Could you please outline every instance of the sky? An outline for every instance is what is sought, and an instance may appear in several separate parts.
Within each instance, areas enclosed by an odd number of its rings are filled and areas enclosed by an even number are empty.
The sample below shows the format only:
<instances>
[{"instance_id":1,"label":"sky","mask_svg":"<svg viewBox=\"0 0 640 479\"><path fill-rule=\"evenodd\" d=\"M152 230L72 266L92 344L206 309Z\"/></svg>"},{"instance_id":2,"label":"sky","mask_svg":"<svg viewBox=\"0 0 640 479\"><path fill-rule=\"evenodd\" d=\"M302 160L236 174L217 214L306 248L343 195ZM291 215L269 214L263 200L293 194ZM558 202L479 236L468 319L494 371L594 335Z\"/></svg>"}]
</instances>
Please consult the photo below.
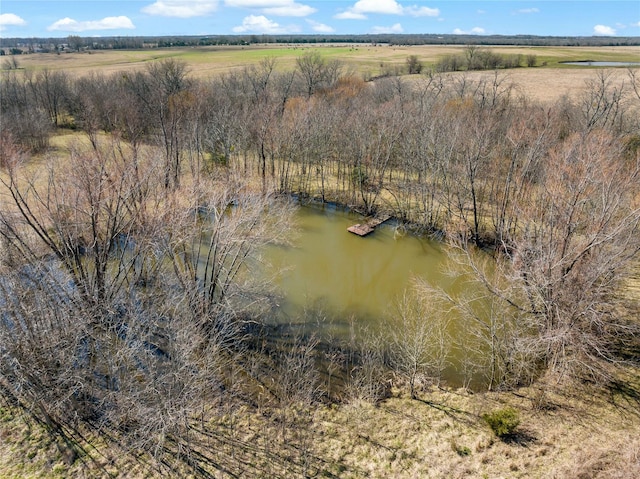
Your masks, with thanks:
<instances>
[{"instance_id":1,"label":"sky","mask_svg":"<svg viewBox=\"0 0 640 479\"><path fill-rule=\"evenodd\" d=\"M379 33L412 34L542 35L563 36L640 36L640 0L544 0L540 1L510 0L343 0L122 0L0 0L0 37L16 37L119 36L290 34L374 34Z\"/></svg>"}]
</instances>

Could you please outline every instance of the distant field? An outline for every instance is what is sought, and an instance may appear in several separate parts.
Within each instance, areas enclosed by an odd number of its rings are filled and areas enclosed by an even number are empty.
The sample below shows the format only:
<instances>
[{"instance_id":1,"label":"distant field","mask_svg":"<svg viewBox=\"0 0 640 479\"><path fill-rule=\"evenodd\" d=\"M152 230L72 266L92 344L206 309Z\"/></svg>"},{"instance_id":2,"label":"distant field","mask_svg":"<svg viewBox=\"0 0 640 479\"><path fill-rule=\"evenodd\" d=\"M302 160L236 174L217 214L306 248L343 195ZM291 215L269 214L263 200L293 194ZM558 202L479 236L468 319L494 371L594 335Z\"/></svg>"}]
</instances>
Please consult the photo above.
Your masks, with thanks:
<instances>
[{"instance_id":1,"label":"distant field","mask_svg":"<svg viewBox=\"0 0 640 479\"><path fill-rule=\"evenodd\" d=\"M144 69L148 63L166 58L173 58L185 61L194 77L204 78L239 69L258 62L265 58L275 58L277 69L292 69L298 57L311 50L317 50L323 57L342 60L351 70L365 77L372 77L380 74L383 68L395 65L403 65L409 55L415 55L428 67L446 55L463 54L465 47L432 45L422 46L397 46L360 44L346 45L342 44L328 45L264 45L132 50L104 50L80 53L23 55L17 58L21 68L37 71L44 69L56 70L63 69L75 76L84 75L91 71L101 72L106 74ZM582 90L587 80L593 77L595 68L563 65L559 62L584 60L607 61L640 61L640 47L498 47L486 47L499 54L535 54L538 59L538 67L502 70L520 91L535 99L553 101L563 94L571 95ZM620 82L625 79L625 68L616 68L613 76ZM469 72L472 78L486 76L488 72Z\"/></svg>"},{"instance_id":2,"label":"distant field","mask_svg":"<svg viewBox=\"0 0 640 479\"><path fill-rule=\"evenodd\" d=\"M540 68L530 69L524 68L513 70L503 70L500 74L506 76L506 80L512 84L516 94L521 94L532 100L543 102L555 102L565 95L572 99L588 89L588 83L596 78L596 69L578 67L578 69L554 68ZM612 69L610 79L618 88L628 80L626 68ZM471 72L465 73L469 79L489 78L494 72ZM463 73L452 73L448 75L460 75Z\"/></svg>"}]
</instances>

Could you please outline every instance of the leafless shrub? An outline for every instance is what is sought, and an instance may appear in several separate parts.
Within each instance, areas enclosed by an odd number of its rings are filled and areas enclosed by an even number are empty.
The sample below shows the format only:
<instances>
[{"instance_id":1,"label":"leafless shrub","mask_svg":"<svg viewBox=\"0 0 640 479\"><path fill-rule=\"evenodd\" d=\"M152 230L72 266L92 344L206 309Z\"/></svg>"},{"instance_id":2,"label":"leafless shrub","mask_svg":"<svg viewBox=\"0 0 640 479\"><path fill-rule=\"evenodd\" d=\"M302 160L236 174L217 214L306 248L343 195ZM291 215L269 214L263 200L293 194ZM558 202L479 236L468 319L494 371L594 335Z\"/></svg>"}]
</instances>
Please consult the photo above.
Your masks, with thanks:
<instances>
[{"instance_id":1,"label":"leafless shrub","mask_svg":"<svg viewBox=\"0 0 640 479\"><path fill-rule=\"evenodd\" d=\"M602 378L608 377L607 368L603 364L616 361L614 352L616 342L622 338L629 327L621 316L614 295L638 250L640 216L635 197L639 179L637 170L619 161L620 144L600 131L582 136L576 136L556 150L550 159L555 167L546 169L545 187L533 200L520 205L522 228L511 240L512 245L506 261L496 264L502 271L491 279L470 253L468 257L475 273L511 313L500 316L519 318L518 350L530 358L530 367L551 370L559 376Z\"/></svg>"},{"instance_id":2,"label":"leafless shrub","mask_svg":"<svg viewBox=\"0 0 640 479\"><path fill-rule=\"evenodd\" d=\"M597 128L610 128L616 130L621 129L624 118L625 109L623 103L625 95L624 87L616 85L612 80L613 71L600 70L596 76L588 81L586 90L581 100L582 120L586 129L589 130Z\"/></svg>"},{"instance_id":3,"label":"leafless shrub","mask_svg":"<svg viewBox=\"0 0 640 479\"><path fill-rule=\"evenodd\" d=\"M349 344L350 356L348 363L346 386L346 393L348 400L369 402L374 404L388 396L390 387L385 362L385 346L381 337L368 332L362 332L356 333L352 330L352 337Z\"/></svg>"},{"instance_id":4,"label":"leafless shrub","mask_svg":"<svg viewBox=\"0 0 640 479\"><path fill-rule=\"evenodd\" d=\"M405 294L399 303L397 317L389 346L391 366L408 380L410 393L413 399L417 398L416 381L422 376L426 376L439 385L444 370L448 363L451 339L448 329L449 318L447 311L437 307L432 295L425 294L421 294L416 297Z\"/></svg>"},{"instance_id":5,"label":"leafless shrub","mask_svg":"<svg viewBox=\"0 0 640 479\"><path fill-rule=\"evenodd\" d=\"M234 190L232 184L167 194L153 158L139 157L135 164L119 154L128 150L96 148L89 153L73 149L67 163L32 173L12 158L7 179L1 179L4 197L12 200L0 211L0 234L3 240L2 275L0 282L0 355L0 382L3 393L80 451L87 446L82 430L98 430L127 452L145 452L162 469L168 456L170 462L192 454L191 423L199 412L210 407L226 388L245 346L246 326L263 295L251 282L248 272L256 252L264 243L285 237L289 209L272 198Z\"/></svg>"}]
</instances>

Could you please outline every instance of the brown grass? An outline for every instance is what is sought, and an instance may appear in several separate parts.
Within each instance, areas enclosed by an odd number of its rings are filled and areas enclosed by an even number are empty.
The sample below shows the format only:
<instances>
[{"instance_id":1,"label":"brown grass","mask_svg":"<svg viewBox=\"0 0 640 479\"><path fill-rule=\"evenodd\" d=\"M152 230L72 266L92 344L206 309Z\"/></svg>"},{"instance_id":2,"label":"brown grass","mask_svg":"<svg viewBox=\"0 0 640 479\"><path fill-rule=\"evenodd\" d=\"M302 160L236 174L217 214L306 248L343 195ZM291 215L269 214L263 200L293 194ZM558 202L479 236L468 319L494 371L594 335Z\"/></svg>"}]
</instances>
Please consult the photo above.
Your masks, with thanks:
<instances>
[{"instance_id":1,"label":"brown grass","mask_svg":"<svg viewBox=\"0 0 640 479\"><path fill-rule=\"evenodd\" d=\"M278 424L268 419L279 415L281 411L242 408L220 419L218 424L234 422L233 430L225 429L232 437L201 447L204 454L229 460L229 468L244 477L257 477L262 470L265 477L289 477L301 471L301 464L308 463L308 473L320 477L401 479L406 478L481 478L485 477L536 478L610 478L629 479L640 477L640 417L638 400L613 394L607 397L596 391L578 386L569 393L543 394L536 388L521 389L517 394L505 393L472 394L464 391L429 390L422 393L419 400L412 400L396 391L395 396L376 406L366 403L320 406L313 410L289 412L289 426L286 431ZM63 454L34 426L29 433L17 418L0 423L0 469L5 477L78 477L83 474L80 464L66 465ZM517 408L522 420L516 435L504 441L497 439L481 418L482 413L507 406ZM107 449L104 456L96 455L96 460L113 471L111 463L122 465L125 460ZM145 477L140 467L130 464L123 477ZM98 477L97 469L85 477Z\"/></svg>"},{"instance_id":2,"label":"brown grass","mask_svg":"<svg viewBox=\"0 0 640 479\"><path fill-rule=\"evenodd\" d=\"M409 55L416 55L427 67L446 55L464 54L464 46L403 46L343 45L255 45L243 47L236 46L134 50L105 50L80 53L23 55L17 58L23 70L64 70L73 76L81 76L93 71L107 74L136 71L146 68L148 63L166 58L173 58L186 62L192 76L198 78L205 78L242 68L256 63L265 58L276 58L278 69L290 69L295 67L295 60L306 52L317 49L326 58L342 60L354 73L368 77L379 75L384 68L391 65L404 66L406 59ZM594 76L594 68L562 66L557 62L571 60L610 60L629 61L640 58L640 47L519 47L497 46L490 49L496 53L505 54L535 54L539 59L538 64L543 66L503 71L520 91L535 100L554 101L564 94L572 96L582 91L586 81ZM615 82L622 82L625 77L625 68L615 70ZM487 72L469 72L470 77L484 76ZM466 73L453 73L459 75Z\"/></svg>"},{"instance_id":3,"label":"brown grass","mask_svg":"<svg viewBox=\"0 0 640 479\"><path fill-rule=\"evenodd\" d=\"M516 94L524 96L533 101L539 101L543 103L554 103L564 96L574 99L588 90L587 83L595 78L596 74L593 69L537 68L530 69L529 68L501 71L500 74L505 76L507 81L513 85ZM629 80L625 69L610 69L612 85L619 87ZM454 73L448 75L465 75L471 79L491 78L494 72L476 72Z\"/></svg>"},{"instance_id":4,"label":"brown grass","mask_svg":"<svg viewBox=\"0 0 640 479\"><path fill-rule=\"evenodd\" d=\"M325 448L339 453L357 469L365 469L370 477L408 478L413 477L574 477L578 469L587 477L635 477L640 468L638 460L640 419L632 407L615 409L603 399L597 399L587 393L573 396L547 394L542 400L538 389L523 389L517 395L494 393L474 395L458 391L433 391L417 402L401 396L394 398L376 407L362 405L341 408L327 415L335 430L342 431L334 443L325 440ZM520 411L522 421L516 436L508 441L498 440L480 418L483 413L507 405L513 406ZM344 451L345 444L351 444L349 453ZM343 477L359 477L355 474Z\"/></svg>"}]
</instances>

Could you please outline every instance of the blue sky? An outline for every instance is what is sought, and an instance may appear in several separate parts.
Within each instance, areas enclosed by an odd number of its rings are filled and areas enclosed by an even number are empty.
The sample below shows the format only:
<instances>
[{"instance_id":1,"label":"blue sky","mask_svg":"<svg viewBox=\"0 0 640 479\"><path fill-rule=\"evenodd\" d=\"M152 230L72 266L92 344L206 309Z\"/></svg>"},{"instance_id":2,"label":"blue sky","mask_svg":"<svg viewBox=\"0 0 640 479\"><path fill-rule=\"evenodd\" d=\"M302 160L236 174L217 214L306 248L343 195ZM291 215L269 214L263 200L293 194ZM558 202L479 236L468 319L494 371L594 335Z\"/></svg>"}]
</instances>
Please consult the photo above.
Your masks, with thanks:
<instances>
[{"instance_id":1,"label":"blue sky","mask_svg":"<svg viewBox=\"0 0 640 479\"><path fill-rule=\"evenodd\" d=\"M313 34L424 33L448 34L455 33L512 35L517 34L572 36L606 35L611 36L640 36L640 0L571 0L567 1L451 0L442 1L404 0L351 0L347 1L265 0L80 0L73 1L46 0L0 0L0 37L65 37L69 35L98 36L277 34Z\"/></svg>"}]
</instances>

